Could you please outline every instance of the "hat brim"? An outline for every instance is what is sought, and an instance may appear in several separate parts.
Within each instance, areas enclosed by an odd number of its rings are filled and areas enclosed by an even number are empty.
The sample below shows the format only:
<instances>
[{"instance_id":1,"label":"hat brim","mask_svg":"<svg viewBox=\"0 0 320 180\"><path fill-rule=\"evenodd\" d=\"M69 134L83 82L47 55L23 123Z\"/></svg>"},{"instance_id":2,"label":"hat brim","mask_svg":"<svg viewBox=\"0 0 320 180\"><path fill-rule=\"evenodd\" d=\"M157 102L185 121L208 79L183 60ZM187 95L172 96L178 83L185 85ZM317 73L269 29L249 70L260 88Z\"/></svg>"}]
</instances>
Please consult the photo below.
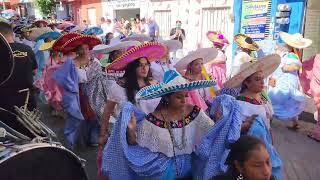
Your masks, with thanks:
<instances>
[{"instance_id":1,"label":"hat brim","mask_svg":"<svg viewBox=\"0 0 320 180\"><path fill-rule=\"evenodd\" d=\"M52 49L53 45L54 44L56 40L52 40L54 41L47 42L40 45L39 49L40 51L44 51Z\"/></svg>"},{"instance_id":2,"label":"hat brim","mask_svg":"<svg viewBox=\"0 0 320 180\"><path fill-rule=\"evenodd\" d=\"M281 62L281 58L280 56L276 54L272 54L264 57L254 62L246 62L251 64L243 69L226 82L224 83L224 87L231 88L235 88L240 87L243 81L250 76L258 71L260 71L261 70L263 74L263 77L266 78L270 75L277 69Z\"/></svg>"},{"instance_id":3,"label":"hat brim","mask_svg":"<svg viewBox=\"0 0 320 180\"><path fill-rule=\"evenodd\" d=\"M143 57L147 58L149 62L151 62L161 58L162 57L167 53L167 47L164 45L160 43L156 42L150 42L132 48L122 55L109 65L108 64L107 69L114 70L124 70L128 64L134 61L139 58Z\"/></svg>"},{"instance_id":4,"label":"hat brim","mask_svg":"<svg viewBox=\"0 0 320 180\"><path fill-rule=\"evenodd\" d=\"M84 44L88 45L90 50L95 46L102 43L101 40L94 36L86 35L81 35L77 37L75 37L67 41L61 48L61 52L65 53L73 51L73 50L79 46Z\"/></svg>"},{"instance_id":5,"label":"hat brim","mask_svg":"<svg viewBox=\"0 0 320 180\"><path fill-rule=\"evenodd\" d=\"M132 35L127 37L126 37L120 40L123 41L136 41L143 42L150 41L153 39L145 35Z\"/></svg>"},{"instance_id":6,"label":"hat brim","mask_svg":"<svg viewBox=\"0 0 320 180\"><path fill-rule=\"evenodd\" d=\"M201 59L203 60L203 64L205 64L213 60L217 57L218 53L218 50L214 48L199 48L201 49L197 49L197 50L190 53L186 56L180 59L174 66L177 70L186 70L189 64L195 60L197 59Z\"/></svg>"},{"instance_id":7,"label":"hat brim","mask_svg":"<svg viewBox=\"0 0 320 180\"><path fill-rule=\"evenodd\" d=\"M38 37L39 37L43 34L50 32L53 32L51 28L47 27L42 27L44 28L33 28L31 31L30 35L30 39L34 41L37 41Z\"/></svg>"},{"instance_id":8,"label":"hat brim","mask_svg":"<svg viewBox=\"0 0 320 180\"><path fill-rule=\"evenodd\" d=\"M173 52L177 51L177 50L182 48L182 43L180 41L176 40L166 40L164 41L160 41L160 43L162 43L167 46L169 52Z\"/></svg>"},{"instance_id":9,"label":"hat brim","mask_svg":"<svg viewBox=\"0 0 320 180\"><path fill-rule=\"evenodd\" d=\"M60 37L61 35L61 33L53 31L51 32L47 32L40 35L36 40L37 41L41 39L52 38L52 39L56 39Z\"/></svg>"},{"instance_id":10,"label":"hat brim","mask_svg":"<svg viewBox=\"0 0 320 180\"><path fill-rule=\"evenodd\" d=\"M95 46L92 50L96 53L102 53L106 54L116 50L125 49L126 49L132 46L136 46L140 45L140 42L138 41L126 41L124 42L120 42L116 44L112 45L108 45L102 44Z\"/></svg>"},{"instance_id":11,"label":"hat brim","mask_svg":"<svg viewBox=\"0 0 320 180\"><path fill-rule=\"evenodd\" d=\"M194 81L187 83L176 85L175 85L164 87L164 83L162 83L145 87L146 88L143 88L137 93L136 98L139 100L143 100L152 99L164 96L164 95L180 91L189 91L191 90L203 88L210 87L214 86L216 84L215 81L209 80L201 80L199 81Z\"/></svg>"},{"instance_id":12,"label":"hat brim","mask_svg":"<svg viewBox=\"0 0 320 180\"><path fill-rule=\"evenodd\" d=\"M55 51L62 52L64 51L61 48L65 43L71 39L75 38L76 37L82 36L81 34L77 33L67 33L65 34L64 34L57 39L53 45L52 49Z\"/></svg>"},{"instance_id":13,"label":"hat brim","mask_svg":"<svg viewBox=\"0 0 320 180\"><path fill-rule=\"evenodd\" d=\"M209 41L223 45L225 44L229 44L229 42L225 37L224 35L222 40L221 38L220 40L219 35L216 31L208 31L206 35L208 36L206 37L210 40Z\"/></svg>"},{"instance_id":14,"label":"hat brim","mask_svg":"<svg viewBox=\"0 0 320 180\"><path fill-rule=\"evenodd\" d=\"M84 34L89 35L94 34L99 35L103 34L103 30L101 28L97 27L93 27L88 29L84 32Z\"/></svg>"},{"instance_id":15,"label":"hat brim","mask_svg":"<svg viewBox=\"0 0 320 180\"><path fill-rule=\"evenodd\" d=\"M0 50L1 48L0 55L0 60L1 58L0 65L0 86L4 83L9 79L13 72L14 66L13 53L11 48L9 44L1 33L0 34Z\"/></svg>"},{"instance_id":16,"label":"hat brim","mask_svg":"<svg viewBox=\"0 0 320 180\"><path fill-rule=\"evenodd\" d=\"M299 49L303 49L308 47L311 46L312 42L312 40L304 38L303 39L302 38L303 42L302 44L298 44L292 41L292 35L289 34L285 32L280 32L279 34L281 39L287 44L292 47L295 48Z\"/></svg>"},{"instance_id":17,"label":"hat brim","mask_svg":"<svg viewBox=\"0 0 320 180\"><path fill-rule=\"evenodd\" d=\"M257 43L255 42L254 42L251 44L250 44L246 42L245 41L246 38L250 36L243 35L245 34L237 34L234 38L234 40L237 44L239 47L251 50L251 51L255 51L259 49L259 47Z\"/></svg>"}]
</instances>

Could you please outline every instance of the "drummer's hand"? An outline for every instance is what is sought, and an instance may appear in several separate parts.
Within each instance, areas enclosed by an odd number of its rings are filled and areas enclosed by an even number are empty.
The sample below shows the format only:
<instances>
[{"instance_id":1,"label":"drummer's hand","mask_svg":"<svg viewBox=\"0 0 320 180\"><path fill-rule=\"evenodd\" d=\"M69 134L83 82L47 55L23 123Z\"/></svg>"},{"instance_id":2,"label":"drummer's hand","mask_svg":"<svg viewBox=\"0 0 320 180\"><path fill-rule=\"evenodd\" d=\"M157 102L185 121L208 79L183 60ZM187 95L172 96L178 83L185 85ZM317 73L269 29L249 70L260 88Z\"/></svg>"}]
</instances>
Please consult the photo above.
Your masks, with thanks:
<instances>
[{"instance_id":1,"label":"drummer's hand","mask_svg":"<svg viewBox=\"0 0 320 180\"><path fill-rule=\"evenodd\" d=\"M99 140L99 146L103 147L103 145L104 147L107 142L108 138L108 134L103 134L105 135L100 135L98 142Z\"/></svg>"},{"instance_id":2,"label":"drummer's hand","mask_svg":"<svg viewBox=\"0 0 320 180\"><path fill-rule=\"evenodd\" d=\"M131 118L131 119L128 124L127 131L127 138L128 144L133 145L137 144L136 139L136 118L133 112Z\"/></svg>"}]
</instances>

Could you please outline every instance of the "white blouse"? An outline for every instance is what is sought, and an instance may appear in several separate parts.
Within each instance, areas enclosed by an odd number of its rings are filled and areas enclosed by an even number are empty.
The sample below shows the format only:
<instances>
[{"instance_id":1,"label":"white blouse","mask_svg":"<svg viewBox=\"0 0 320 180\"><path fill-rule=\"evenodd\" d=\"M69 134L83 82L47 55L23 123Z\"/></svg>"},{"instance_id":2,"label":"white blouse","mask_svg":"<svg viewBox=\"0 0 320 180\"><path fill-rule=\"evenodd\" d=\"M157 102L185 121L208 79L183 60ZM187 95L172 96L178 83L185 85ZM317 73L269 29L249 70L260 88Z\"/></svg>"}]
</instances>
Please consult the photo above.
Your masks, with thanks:
<instances>
[{"instance_id":1,"label":"white blouse","mask_svg":"<svg viewBox=\"0 0 320 180\"><path fill-rule=\"evenodd\" d=\"M116 103L116 107L114 113L115 113L115 117L119 117L118 116L124 103L128 101L125 88L121 87L116 81L113 81L113 82L108 90L108 100ZM158 105L161 99L162 98L157 98L153 99L147 100L142 100L136 101L136 106L138 106L141 110L147 114L153 112Z\"/></svg>"},{"instance_id":2,"label":"white blouse","mask_svg":"<svg viewBox=\"0 0 320 180\"><path fill-rule=\"evenodd\" d=\"M243 115L242 120L243 121L247 120L245 119L252 116L253 115L261 115L268 129L270 129L270 119L273 115L273 111L272 107L268 101L266 104L258 105L250 103L245 101L237 100L241 109L241 114Z\"/></svg>"},{"instance_id":3,"label":"white blouse","mask_svg":"<svg viewBox=\"0 0 320 180\"><path fill-rule=\"evenodd\" d=\"M166 128L159 127L147 120L145 118L137 128L137 143L142 147L148 148L151 152L159 152L164 154L168 157L174 157L173 147L173 143L168 129ZM185 131L185 136L184 138L185 146L183 149L175 148L175 155L191 154L194 150L196 146L200 144L202 139L207 133L210 128L214 125L214 122L206 115L204 111L200 110L200 111L196 118L184 127L182 128L172 128L172 132L174 137L177 144L183 144L182 139L183 131Z\"/></svg>"},{"instance_id":4,"label":"white blouse","mask_svg":"<svg viewBox=\"0 0 320 180\"><path fill-rule=\"evenodd\" d=\"M151 62L150 71L151 69L153 79L157 80L158 82L162 82L163 80L164 73L169 70L173 70L175 69L172 64L160 64L156 62Z\"/></svg>"}]
</instances>

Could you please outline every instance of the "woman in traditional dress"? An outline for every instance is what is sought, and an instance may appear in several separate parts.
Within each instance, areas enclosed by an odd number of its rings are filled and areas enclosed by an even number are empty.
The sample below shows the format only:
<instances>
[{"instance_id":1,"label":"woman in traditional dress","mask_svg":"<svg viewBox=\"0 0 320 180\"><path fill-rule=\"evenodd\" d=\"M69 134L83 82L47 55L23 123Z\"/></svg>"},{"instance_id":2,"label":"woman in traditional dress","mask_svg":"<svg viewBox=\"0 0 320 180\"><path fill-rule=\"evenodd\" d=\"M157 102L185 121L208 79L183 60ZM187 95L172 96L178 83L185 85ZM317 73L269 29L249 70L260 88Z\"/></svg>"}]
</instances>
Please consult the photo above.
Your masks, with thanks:
<instances>
[{"instance_id":1,"label":"woman in traditional dress","mask_svg":"<svg viewBox=\"0 0 320 180\"><path fill-rule=\"evenodd\" d=\"M233 66L238 66L242 64L244 62L248 62L248 59L255 59L256 57L255 53L259 48L258 44L250 37L243 34L237 34L234 38L234 40L238 46L238 47L234 60L235 64L234 62ZM237 62L241 64L236 64Z\"/></svg>"},{"instance_id":2,"label":"woman in traditional dress","mask_svg":"<svg viewBox=\"0 0 320 180\"><path fill-rule=\"evenodd\" d=\"M241 118L243 122L241 126L241 133L245 134L251 131L252 126L260 120L260 126L264 127L259 133L263 134L269 142L270 146L270 150L268 149L269 153L272 154L272 159L273 175L280 179L280 173L281 161L278 155L272 146L271 120L273 116L273 111L271 103L268 99L263 93L265 87L264 83L266 78L276 70L280 64L281 60L280 55L272 54L274 55L269 55L255 61L246 62L234 69L233 73L233 77L227 81L224 85L227 88L241 88L240 93L236 98L238 103L240 107L241 114ZM260 138L263 137L255 132L254 130L253 134Z\"/></svg>"},{"instance_id":3,"label":"woman in traditional dress","mask_svg":"<svg viewBox=\"0 0 320 180\"><path fill-rule=\"evenodd\" d=\"M102 72L99 62L96 60L92 59L89 51L96 45L102 43L99 39L93 36L86 36L75 33L68 33L63 35L57 40L53 46L53 50L65 53L72 51L76 53L76 58L67 60L55 73L54 78L63 89L63 107L66 112L66 121L64 133L72 148L73 148L77 145L84 143L95 146L98 142L99 126L97 118L89 104L88 99L81 86L91 80L96 73Z\"/></svg>"},{"instance_id":4,"label":"woman in traditional dress","mask_svg":"<svg viewBox=\"0 0 320 180\"><path fill-rule=\"evenodd\" d=\"M210 31L206 33L208 38L213 44L213 48L215 48L218 50L218 54L216 58L205 65L208 72L212 77L212 78L216 80L217 83L220 88L223 88L223 83L225 83L227 79L226 76L226 64L227 58L225 54L225 50L226 46L230 43L228 41L222 33L213 31Z\"/></svg>"},{"instance_id":5,"label":"woman in traditional dress","mask_svg":"<svg viewBox=\"0 0 320 180\"><path fill-rule=\"evenodd\" d=\"M225 145L238 139L240 135L240 126L241 122L238 118L239 109L233 97L227 96L219 97L216 105L220 107L221 111L221 115L217 125L206 115L202 109L197 106L188 104L186 99L188 90L210 87L216 84L211 80L199 80L190 82L184 78L175 70L165 71L163 83L148 86L140 90L137 94L138 101L157 98L161 97L161 101L155 110L146 115L135 107L130 103L126 103L123 108L118 120L113 128L112 133L104 150L103 166L102 169L107 176L111 179L163 179L170 180L182 178L183 179L208 179L213 176L221 173L225 167L220 163L225 161L227 154Z\"/></svg>"},{"instance_id":6,"label":"woman in traditional dress","mask_svg":"<svg viewBox=\"0 0 320 180\"><path fill-rule=\"evenodd\" d=\"M40 46L44 43L44 38L41 38L41 35L52 31L51 29L47 27L42 27L44 28L40 28L32 29L32 31L30 35L30 39L36 42L35 45L34 49L34 53L35 53L38 66L37 72L35 76L34 75L34 80L36 80L40 78L43 71L45 67L46 62L45 62L49 57L50 56L48 51L41 51L39 50Z\"/></svg>"},{"instance_id":7,"label":"woman in traditional dress","mask_svg":"<svg viewBox=\"0 0 320 180\"><path fill-rule=\"evenodd\" d=\"M313 132L308 135L308 137L319 142L320 142L320 114L320 72L320 54L316 54L318 55L313 56L309 59L308 60L303 62L303 70L301 75L300 76L300 81L305 93L313 98L317 110L314 115L314 119L317 121L317 125Z\"/></svg>"},{"instance_id":8,"label":"woman in traditional dress","mask_svg":"<svg viewBox=\"0 0 320 180\"><path fill-rule=\"evenodd\" d=\"M140 109L144 112L148 113L153 111L158 104L160 100L158 99L149 100L141 101L137 102L135 98L136 94L140 89L144 87L153 84L158 83L152 79L150 68L150 64L149 60L156 59L160 58L166 54L167 48L163 44L157 43L148 43L134 47L123 54L111 63L107 68L109 70L121 71L125 71L124 75L118 80L113 82L108 89L108 95L104 107L99 141L100 147L98 154L97 162L98 170L98 176L101 177L102 176L100 170L101 170L102 152L104 146L107 141L109 134L108 126L110 122L114 121L114 118L117 118L124 103L128 101L134 104Z\"/></svg>"},{"instance_id":9,"label":"woman in traditional dress","mask_svg":"<svg viewBox=\"0 0 320 180\"><path fill-rule=\"evenodd\" d=\"M108 98L104 107L104 111L101 131L100 140L100 145L104 145L108 137L108 125L110 121L110 117L114 114L116 118L117 117L122 106L124 102L128 101L134 104L139 103L137 106L147 113L152 112L159 102L157 99L149 102L147 101L136 102L135 95L140 89L144 87L153 84L158 83L152 79L150 68L150 64L149 60L159 58L166 54L167 48L163 44L157 43L148 43L138 46L134 47L122 55L107 67L108 69L115 70L125 70L125 74L118 81L114 81L112 85L110 86L108 94Z\"/></svg>"},{"instance_id":10,"label":"woman in traditional dress","mask_svg":"<svg viewBox=\"0 0 320 180\"><path fill-rule=\"evenodd\" d=\"M158 60L154 62L151 62L151 67L152 75L154 79L160 82L162 82L165 71L172 69L174 69L172 60L170 57L170 53L176 51L182 47L182 44L177 40L169 40L165 41L158 41L163 44L168 47L166 48L168 49L167 54L162 57Z\"/></svg>"},{"instance_id":11,"label":"woman in traditional dress","mask_svg":"<svg viewBox=\"0 0 320 180\"><path fill-rule=\"evenodd\" d=\"M306 101L299 82L299 71L302 66L301 60L299 56L298 49L302 49L307 47L311 45L312 41L308 39L304 39L301 34L297 34L291 35L284 32L280 32L280 36L285 43L286 51L282 53L281 65L274 74L273 76L276 80L276 86L269 89L269 96L271 100L274 111L274 116L281 120L288 121L292 121L292 126L290 129L296 130L300 127L298 123L298 117L304 109L306 104Z\"/></svg>"},{"instance_id":12,"label":"woman in traditional dress","mask_svg":"<svg viewBox=\"0 0 320 180\"><path fill-rule=\"evenodd\" d=\"M206 77L207 74L205 69L203 65L209 62L215 58L217 56L218 52L215 48L200 48L195 51L191 52L186 56L178 61L174 66L178 71L183 73L185 78L190 81L207 80L212 78L208 76ZM204 88L189 92L190 100L191 103L197 105L205 110L210 106L214 97L219 90L219 88L217 84L216 84L212 87ZM200 95L200 100L199 98Z\"/></svg>"},{"instance_id":13,"label":"woman in traditional dress","mask_svg":"<svg viewBox=\"0 0 320 180\"><path fill-rule=\"evenodd\" d=\"M260 115L262 116L267 127L270 129L270 121L273 115L272 107L270 103L265 96L263 96L262 92L265 88L264 81L268 76L276 70L280 63L280 56L276 55L270 55L255 61L246 62L234 68L233 77L226 82L224 86L228 88L241 88L240 94L237 97L238 102L242 110L242 113L245 119L254 115Z\"/></svg>"}]
</instances>

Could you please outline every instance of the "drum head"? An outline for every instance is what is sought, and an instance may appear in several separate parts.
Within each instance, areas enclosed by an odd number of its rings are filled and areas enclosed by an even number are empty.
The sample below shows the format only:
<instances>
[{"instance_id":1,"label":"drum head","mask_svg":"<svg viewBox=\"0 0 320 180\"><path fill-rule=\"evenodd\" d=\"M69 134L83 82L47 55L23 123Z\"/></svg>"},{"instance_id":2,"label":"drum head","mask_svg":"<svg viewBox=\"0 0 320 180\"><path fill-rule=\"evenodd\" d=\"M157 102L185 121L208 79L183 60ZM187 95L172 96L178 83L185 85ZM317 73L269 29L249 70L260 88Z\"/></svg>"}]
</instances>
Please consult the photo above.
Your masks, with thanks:
<instances>
[{"instance_id":1,"label":"drum head","mask_svg":"<svg viewBox=\"0 0 320 180\"><path fill-rule=\"evenodd\" d=\"M24 179L37 180L87 180L87 176L83 167L81 163L77 157L69 151L62 148L54 147L38 147L31 149L27 150L21 153L19 153L0 163L0 179L20 180Z\"/></svg>"},{"instance_id":2,"label":"drum head","mask_svg":"<svg viewBox=\"0 0 320 180\"><path fill-rule=\"evenodd\" d=\"M1 58L0 65L0 86L7 81L10 77L13 71L14 63L13 58L13 54L10 46L2 34L0 32L0 60Z\"/></svg>"}]
</instances>

